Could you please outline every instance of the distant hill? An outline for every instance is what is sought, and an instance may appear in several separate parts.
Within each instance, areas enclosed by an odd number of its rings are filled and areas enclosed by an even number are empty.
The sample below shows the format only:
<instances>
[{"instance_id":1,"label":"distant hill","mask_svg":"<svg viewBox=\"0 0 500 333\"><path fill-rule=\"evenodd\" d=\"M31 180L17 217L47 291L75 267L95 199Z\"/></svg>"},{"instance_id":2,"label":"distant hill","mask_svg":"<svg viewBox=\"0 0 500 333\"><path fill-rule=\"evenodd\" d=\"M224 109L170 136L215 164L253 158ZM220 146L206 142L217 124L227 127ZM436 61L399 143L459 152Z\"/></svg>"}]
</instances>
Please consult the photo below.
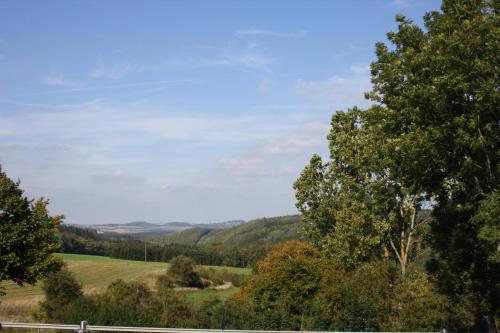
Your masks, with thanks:
<instances>
[{"instance_id":1,"label":"distant hill","mask_svg":"<svg viewBox=\"0 0 500 333\"><path fill-rule=\"evenodd\" d=\"M298 238L298 229L300 225L300 215L285 216L268 218L261 218L226 229L219 229L203 228L197 227L149 239L157 243L170 244L201 245L215 244L234 245L243 245L270 244Z\"/></svg>"},{"instance_id":2,"label":"distant hill","mask_svg":"<svg viewBox=\"0 0 500 333\"><path fill-rule=\"evenodd\" d=\"M142 236L152 236L173 233L189 229L196 228L219 229L224 229L233 227L246 222L242 220L232 220L227 222L213 223L197 224L185 222L153 223L142 221L135 221L123 224L112 224L90 225L74 225L72 226L83 228L93 229L100 234L119 235Z\"/></svg>"},{"instance_id":3,"label":"distant hill","mask_svg":"<svg viewBox=\"0 0 500 333\"><path fill-rule=\"evenodd\" d=\"M131 222L124 224L128 226L143 227L154 227L158 225L151 223L143 221L134 221L136 222ZM118 225L113 225L116 226L120 226Z\"/></svg>"}]
</instances>

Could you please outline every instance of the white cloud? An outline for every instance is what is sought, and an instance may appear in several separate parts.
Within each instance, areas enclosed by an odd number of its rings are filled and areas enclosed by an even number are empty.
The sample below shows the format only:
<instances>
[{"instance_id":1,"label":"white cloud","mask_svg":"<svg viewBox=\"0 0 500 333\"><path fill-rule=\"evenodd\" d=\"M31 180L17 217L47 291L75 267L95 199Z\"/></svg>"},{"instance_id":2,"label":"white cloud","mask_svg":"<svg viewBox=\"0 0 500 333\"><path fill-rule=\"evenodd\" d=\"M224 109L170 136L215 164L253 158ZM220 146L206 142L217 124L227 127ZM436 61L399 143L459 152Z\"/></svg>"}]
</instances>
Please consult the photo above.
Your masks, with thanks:
<instances>
[{"instance_id":1,"label":"white cloud","mask_svg":"<svg viewBox=\"0 0 500 333\"><path fill-rule=\"evenodd\" d=\"M267 175L267 171L264 167L263 159L259 156L247 155L236 156L224 157L219 161L219 165L224 171L228 173L232 176L241 177L245 177L249 176L254 177L263 176Z\"/></svg>"},{"instance_id":2,"label":"white cloud","mask_svg":"<svg viewBox=\"0 0 500 333\"><path fill-rule=\"evenodd\" d=\"M256 141L264 137L268 137L287 129L288 124L284 122L277 124L272 121L273 115L266 114L255 116L240 115L234 116L208 116L201 114L196 114L184 116L178 112L168 115L154 107L142 104L137 106L111 105L98 100L91 102L65 106L60 104L57 110L44 111L50 105L31 103L20 103L40 110L9 115L0 115L0 135L7 139L15 137L19 140L55 140L59 142L85 144L90 150L109 149L120 147L135 147L144 146L161 141L183 141L203 145L227 142L231 143Z\"/></svg>"},{"instance_id":3,"label":"white cloud","mask_svg":"<svg viewBox=\"0 0 500 333\"><path fill-rule=\"evenodd\" d=\"M359 106L366 106L369 104L364 98L364 93L371 89L371 83L368 75L361 75L358 73L348 76L341 76L335 75L325 80L313 81L315 80L304 80L300 79L295 81L293 89L296 94L300 96L305 96L327 101L337 108L342 108L356 105ZM354 71L359 71L361 68L353 68Z\"/></svg>"},{"instance_id":4,"label":"white cloud","mask_svg":"<svg viewBox=\"0 0 500 333\"><path fill-rule=\"evenodd\" d=\"M303 125L286 135L269 141L256 150L256 153L260 155L274 155L297 154L303 153L312 149L319 149L326 146L326 135L329 129L329 125L317 122L311 122Z\"/></svg>"},{"instance_id":5,"label":"white cloud","mask_svg":"<svg viewBox=\"0 0 500 333\"><path fill-rule=\"evenodd\" d=\"M51 72L42 78L41 81L43 84L52 86L73 87L75 87L79 85L77 82L66 79L62 73L56 73L51 71Z\"/></svg>"},{"instance_id":6,"label":"white cloud","mask_svg":"<svg viewBox=\"0 0 500 333\"><path fill-rule=\"evenodd\" d=\"M66 215L68 222L94 223L112 219L117 222L141 219L203 218L213 209L230 203L230 210L217 208L210 218L242 218L277 213L277 207L284 213L293 213L293 200L290 185L309 158L311 152L326 146L325 131L328 125L311 122L301 127L298 120L262 110L258 115L211 116L201 113L186 115L179 112L159 110L147 103L136 105L110 104L102 100L50 109L50 105L31 103L21 113L0 114L0 161L12 177L19 177L32 197L48 196L52 201L51 208ZM199 202L201 207L184 216L193 202ZM248 206L248 202L254 202L259 208Z\"/></svg>"},{"instance_id":7,"label":"white cloud","mask_svg":"<svg viewBox=\"0 0 500 333\"><path fill-rule=\"evenodd\" d=\"M370 72L370 65L354 65L356 66L351 66L351 71L356 74L366 74Z\"/></svg>"},{"instance_id":8,"label":"white cloud","mask_svg":"<svg viewBox=\"0 0 500 333\"><path fill-rule=\"evenodd\" d=\"M223 158L219 161L218 165L220 169L228 178L233 183L255 183L279 181L287 181L290 185L313 153L324 153L328 145L326 138L329 128L328 124L317 122L310 122L299 126L288 132L273 138L268 138L252 149L246 152Z\"/></svg>"},{"instance_id":9,"label":"white cloud","mask_svg":"<svg viewBox=\"0 0 500 333\"><path fill-rule=\"evenodd\" d=\"M110 184L108 183L114 184L131 185L143 182L145 181L145 178L137 176L135 176L121 170L115 170L117 171L95 174L92 176L92 180L97 183L102 184Z\"/></svg>"},{"instance_id":10,"label":"white cloud","mask_svg":"<svg viewBox=\"0 0 500 333\"><path fill-rule=\"evenodd\" d=\"M263 80L259 83L258 88L259 92L264 93L262 94L267 94L271 93L273 88L271 82L268 80Z\"/></svg>"},{"instance_id":11,"label":"white cloud","mask_svg":"<svg viewBox=\"0 0 500 333\"><path fill-rule=\"evenodd\" d=\"M255 71L266 74L272 74L271 65L275 64L275 60L263 54L259 48L257 43L252 42L245 45L243 49L234 50L222 49L211 49L214 54L212 55L198 56L188 56L181 58L168 59L161 64L165 67L178 69L181 68L191 69L195 68L212 67L224 67L247 70Z\"/></svg>"},{"instance_id":12,"label":"white cloud","mask_svg":"<svg viewBox=\"0 0 500 333\"><path fill-rule=\"evenodd\" d=\"M217 64L233 67L241 67L247 69L258 70L269 74L272 72L269 66L275 62L273 60L263 55L259 52L257 43L249 43L243 52L239 53L222 55L215 63Z\"/></svg>"},{"instance_id":13,"label":"white cloud","mask_svg":"<svg viewBox=\"0 0 500 333\"><path fill-rule=\"evenodd\" d=\"M308 34L304 29L297 32L278 32L269 30L254 28L242 28L234 32L234 36L238 38L242 38L263 37L304 37Z\"/></svg>"},{"instance_id":14,"label":"white cloud","mask_svg":"<svg viewBox=\"0 0 500 333\"><path fill-rule=\"evenodd\" d=\"M117 80L122 78L131 71L132 67L130 63L126 62L121 63L117 63L112 65L105 65L101 63L93 69L91 73L94 78L107 78Z\"/></svg>"},{"instance_id":15,"label":"white cloud","mask_svg":"<svg viewBox=\"0 0 500 333\"><path fill-rule=\"evenodd\" d=\"M392 7L403 9L414 7L414 3L410 0L393 0L388 3L388 4L391 8Z\"/></svg>"},{"instance_id":16,"label":"white cloud","mask_svg":"<svg viewBox=\"0 0 500 333\"><path fill-rule=\"evenodd\" d=\"M352 43L349 43L346 48L338 50L332 57L333 61L338 62L356 53L359 53L359 46L356 45Z\"/></svg>"}]
</instances>

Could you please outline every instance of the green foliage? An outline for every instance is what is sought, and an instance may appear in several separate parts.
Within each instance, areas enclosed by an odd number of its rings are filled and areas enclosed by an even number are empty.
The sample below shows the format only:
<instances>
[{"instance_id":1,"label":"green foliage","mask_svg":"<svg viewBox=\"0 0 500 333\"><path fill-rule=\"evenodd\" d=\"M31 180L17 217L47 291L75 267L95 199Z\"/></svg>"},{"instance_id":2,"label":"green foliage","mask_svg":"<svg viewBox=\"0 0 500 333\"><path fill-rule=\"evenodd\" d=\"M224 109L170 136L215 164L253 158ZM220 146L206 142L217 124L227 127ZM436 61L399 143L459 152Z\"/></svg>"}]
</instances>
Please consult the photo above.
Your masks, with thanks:
<instances>
[{"instance_id":1,"label":"green foliage","mask_svg":"<svg viewBox=\"0 0 500 333\"><path fill-rule=\"evenodd\" d=\"M46 301L56 304L63 305L67 304L76 298L82 295L81 285L78 282L74 276L75 275L64 267L62 269L56 272L50 272L43 282L42 289L46 297Z\"/></svg>"},{"instance_id":2,"label":"green foliage","mask_svg":"<svg viewBox=\"0 0 500 333\"><path fill-rule=\"evenodd\" d=\"M198 273L194 269L194 265L192 259L188 257L184 256L179 256L174 258L170 261L170 265L168 269L168 274L176 284L185 287L196 287L200 288L205 287Z\"/></svg>"},{"instance_id":3,"label":"green foliage","mask_svg":"<svg viewBox=\"0 0 500 333\"><path fill-rule=\"evenodd\" d=\"M97 315L97 321L105 325L142 326L153 321L157 314L154 307L154 303L151 296L151 291L147 288L145 284L138 282L125 282L122 280L116 280L110 284L106 292L97 299L99 311Z\"/></svg>"},{"instance_id":4,"label":"green foliage","mask_svg":"<svg viewBox=\"0 0 500 333\"><path fill-rule=\"evenodd\" d=\"M199 275L202 279L206 281L210 281L211 285L217 286L222 285L225 283L232 283L230 284L237 287L241 286L245 279L245 276L234 272L231 272L226 269L216 270L212 267L207 269L203 268L198 268Z\"/></svg>"},{"instance_id":5,"label":"green foliage","mask_svg":"<svg viewBox=\"0 0 500 333\"><path fill-rule=\"evenodd\" d=\"M193 310L186 301L184 297L170 288L167 288L159 291L155 296L156 301L159 305L158 312L154 318L153 325L164 327L193 327L196 322L194 312Z\"/></svg>"},{"instance_id":6,"label":"green foliage","mask_svg":"<svg viewBox=\"0 0 500 333\"><path fill-rule=\"evenodd\" d=\"M236 245L240 246L262 244L272 244L298 238L297 231L300 221L300 217L296 215L291 216L286 216L258 219L227 229L218 229L196 228L189 229L179 232L161 236L161 241L167 244L172 243L180 244L203 245L217 244L230 245Z\"/></svg>"},{"instance_id":7,"label":"green foliage","mask_svg":"<svg viewBox=\"0 0 500 333\"><path fill-rule=\"evenodd\" d=\"M478 231L478 239L484 251L488 254L487 261L489 265L500 265L500 252L498 249L500 242L500 192L494 191L479 202L478 212L471 218L471 222L477 225ZM497 247L497 251L494 251L495 247Z\"/></svg>"},{"instance_id":8,"label":"green foliage","mask_svg":"<svg viewBox=\"0 0 500 333\"><path fill-rule=\"evenodd\" d=\"M422 332L435 330L446 325L453 311L450 307L448 298L440 293L437 289L435 283L428 274L420 271L414 271L409 274L408 278L402 279L398 279L394 287L389 303L391 314L381 326L381 330L396 331L401 331L406 330L409 326L413 330Z\"/></svg>"},{"instance_id":9,"label":"green foliage","mask_svg":"<svg viewBox=\"0 0 500 333\"><path fill-rule=\"evenodd\" d=\"M231 311L245 313L246 322L234 320L232 324L236 327L281 330L377 331L436 331L449 321L452 315L448 298L440 294L430 276L423 271L411 270L404 278L399 274L396 265L386 260L364 263L351 270L345 270L329 258L324 256L310 244L298 242L288 242L274 248L263 261L259 263L257 275L248 281L234 297L228 305Z\"/></svg>"},{"instance_id":10,"label":"green foliage","mask_svg":"<svg viewBox=\"0 0 500 333\"><path fill-rule=\"evenodd\" d=\"M277 330L297 330L303 328L303 320L308 308L313 301L318 288L321 275L321 263L319 253L308 243L293 241L289 241L275 247L257 267L257 274L243 288L239 297L248 303L251 312L256 314L253 318L253 323L256 327Z\"/></svg>"},{"instance_id":11,"label":"green foliage","mask_svg":"<svg viewBox=\"0 0 500 333\"><path fill-rule=\"evenodd\" d=\"M405 275L411 260L415 255L415 242L420 236L421 225L427 221L419 219L423 201L426 197L422 189L407 172L411 167L412 161L402 159L396 146L396 139L389 140L390 135L381 131L384 111L379 105L364 111L354 108L344 112L337 112L332 118L329 138L331 160L325 163L315 154L294 185L296 191L297 207L303 215L304 226L303 231L323 252L327 253L340 265L346 268L353 268L363 262L389 255L400 265L402 275Z\"/></svg>"},{"instance_id":12,"label":"green foliage","mask_svg":"<svg viewBox=\"0 0 500 333\"><path fill-rule=\"evenodd\" d=\"M105 255L109 252L108 250L113 240L98 234L95 230L91 229L77 227L61 224L59 227L57 235L61 245L58 251L62 253L73 253L95 255Z\"/></svg>"},{"instance_id":13,"label":"green foliage","mask_svg":"<svg viewBox=\"0 0 500 333\"><path fill-rule=\"evenodd\" d=\"M158 238L162 243L169 244L173 244L194 245L199 244L202 239L210 233L216 231L215 229L201 228L192 228L184 230L177 232L168 234L153 238L153 241Z\"/></svg>"},{"instance_id":14,"label":"green foliage","mask_svg":"<svg viewBox=\"0 0 500 333\"><path fill-rule=\"evenodd\" d=\"M403 158L418 167L409 170L408 174L436 203L430 237L435 256L431 269L438 274L441 288L460 303L472 300L473 307L477 313L476 330L494 330L494 318L499 316L500 264L494 260L498 253L498 243L488 237L484 240L484 230L497 235L499 219L491 220L483 210L492 212L499 183L500 161L499 146L500 93L498 87L500 68L500 25L498 1L448 1L443 2L442 11L429 13L424 17L425 31L403 17L398 18L399 30L388 35L393 47L389 48L381 43L377 45L377 61L372 64L372 80L374 87L370 97L386 107L385 119L386 133L397 131L399 140L404 142L406 138L413 138L412 149L401 148L408 152ZM484 317L486 325L480 324Z\"/></svg>"},{"instance_id":15,"label":"green foliage","mask_svg":"<svg viewBox=\"0 0 500 333\"><path fill-rule=\"evenodd\" d=\"M500 155L499 146L500 92L498 88L500 56L500 26L498 1L480 0L444 0L441 11L427 13L424 18L425 30L403 16L397 16L398 30L387 34L391 47L379 42L376 46L376 59L371 66L373 90L366 96L377 104L366 110L352 109L334 114L329 139L331 160L325 163L315 155L295 184L298 208L303 214L306 235L320 248L345 267L352 269L377 257L390 256L400 266L402 275L407 275L419 248L413 245L422 240L422 224L431 223L427 234L433 258L429 266L431 272L437 275L440 288L450 296L458 308L469 307L468 313L475 313L475 325L460 328L495 331L495 318L499 317L500 284L498 195ZM419 212L425 203L434 205L431 219L419 220Z\"/></svg>"},{"instance_id":16,"label":"green foliage","mask_svg":"<svg viewBox=\"0 0 500 333\"><path fill-rule=\"evenodd\" d=\"M50 272L43 281L42 289L45 295L45 299L41 304L42 313L41 317L51 320L57 320L64 316L63 313L66 312L66 306L80 298L82 295L82 288L72 273L63 266L61 269L55 272Z\"/></svg>"},{"instance_id":17,"label":"green foliage","mask_svg":"<svg viewBox=\"0 0 500 333\"><path fill-rule=\"evenodd\" d=\"M59 264L51 255L57 248L57 242L55 234L63 216L50 216L47 210L48 200L42 198L35 201L29 200L23 195L23 191L19 188L20 182L14 182L0 169L0 281L11 280L21 285L25 283L34 284L37 280L53 270L59 268Z\"/></svg>"}]
</instances>

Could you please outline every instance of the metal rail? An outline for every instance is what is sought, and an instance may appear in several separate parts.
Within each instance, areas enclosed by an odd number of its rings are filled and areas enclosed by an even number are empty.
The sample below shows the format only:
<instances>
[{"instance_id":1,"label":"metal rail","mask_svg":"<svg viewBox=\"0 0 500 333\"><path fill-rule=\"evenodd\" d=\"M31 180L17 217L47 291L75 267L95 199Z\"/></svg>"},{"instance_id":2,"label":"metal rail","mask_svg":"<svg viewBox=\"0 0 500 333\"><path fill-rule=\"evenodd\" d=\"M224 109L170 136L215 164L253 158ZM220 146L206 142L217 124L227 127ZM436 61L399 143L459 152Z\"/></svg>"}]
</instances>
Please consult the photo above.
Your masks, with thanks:
<instances>
[{"instance_id":1,"label":"metal rail","mask_svg":"<svg viewBox=\"0 0 500 333\"><path fill-rule=\"evenodd\" d=\"M156 333L222 333L220 332L229 333L331 333L333 332L321 331L280 331L258 330L232 330L210 329L191 329L169 328L141 327L109 326L103 326L89 325L85 322L83 322L79 325L55 324L31 323L24 323L4 322L0 324L0 329L4 328L19 329L46 329L69 330L80 333L89 333L93 331L122 332L133 332ZM383 332L335 332L338 333L385 333ZM439 332L411 332L414 333L443 333L443 331ZM389 332L392 333L399 333L397 332Z\"/></svg>"}]
</instances>

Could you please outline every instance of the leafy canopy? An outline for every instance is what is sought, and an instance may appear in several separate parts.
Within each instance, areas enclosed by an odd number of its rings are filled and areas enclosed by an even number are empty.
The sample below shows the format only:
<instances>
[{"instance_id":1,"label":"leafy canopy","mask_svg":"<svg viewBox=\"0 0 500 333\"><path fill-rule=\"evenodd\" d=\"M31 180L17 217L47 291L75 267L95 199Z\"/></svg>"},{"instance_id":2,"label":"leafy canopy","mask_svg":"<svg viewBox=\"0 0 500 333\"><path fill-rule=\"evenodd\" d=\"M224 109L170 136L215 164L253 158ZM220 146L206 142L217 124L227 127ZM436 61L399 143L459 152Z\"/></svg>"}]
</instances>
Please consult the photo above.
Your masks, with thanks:
<instances>
[{"instance_id":1,"label":"leafy canopy","mask_svg":"<svg viewBox=\"0 0 500 333\"><path fill-rule=\"evenodd\" d=\"M60 267L60 263L51 255L58 247L56 236L57 228L63 219L63 215L50 216L47 211L48 200L42 198L35 201L27 199L19 187L20 181L15 182L8 178L5 172L0 169L0 281L11 280L21 285L25 283L32 284L49 272Z\"/></svg>"},{"instance_id":2,"label":"leafy canopy","mask_svg":"<svg viewBox=\"0 0 500 333\"><path fill-rule=\"evenodd\" d=\"M459 304L469 304L477 314L478 323L485 318L490 331L494 325L494 318L500 316L500 263L498 251L500 245L499 188L500 143L499 138L500 114L500 21L499 16L500 2L489 0L444 0L440 11L427 13L424 17L425 28L421 28L403 16L397 16L398 30L387 34L391 46L378 42L376 46L376 59L371 65L372 91L365 95L376 104L366 110L354 108L333 115L330 136L330 160L324 163L319 156L314 156L295 184L297 205L303 216L305 233L319 248L328 253L347 268L353 268L375 257L391 257L398 263L403 277L417 254L415 243L422 242L421 224L430 223L429 237L434 257L429 267L438 276L439 286ZM432 219L418 219L423 208L432 208ZM487 329L478 325L475 329Z\"/></svg>"}]
</instances>

